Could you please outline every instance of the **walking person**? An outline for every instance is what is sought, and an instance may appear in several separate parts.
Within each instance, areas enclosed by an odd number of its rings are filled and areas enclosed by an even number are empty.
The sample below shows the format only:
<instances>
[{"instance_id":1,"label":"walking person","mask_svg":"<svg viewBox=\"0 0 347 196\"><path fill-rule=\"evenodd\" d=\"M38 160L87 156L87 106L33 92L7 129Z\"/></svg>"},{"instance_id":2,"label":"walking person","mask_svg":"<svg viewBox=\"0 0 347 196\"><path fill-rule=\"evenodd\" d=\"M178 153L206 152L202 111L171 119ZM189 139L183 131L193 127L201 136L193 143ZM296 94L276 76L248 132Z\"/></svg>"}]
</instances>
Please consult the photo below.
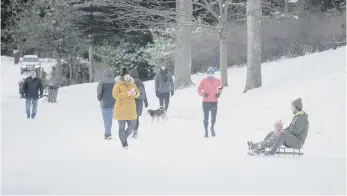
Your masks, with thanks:
<instances>
[{"instance_id":1,"label":"walking person","mask_svg":"<svg viewBox=\"0 0 347 196\"><path fill-rule=\"evenodd\" d=\"M133 69L130 73L130 75L134 80L137 88L140 94L139 97L135 99L137 116L136 122L132 137L135 138L137 138L140 121L139 119L142 114L143 108L143 106L144 104L146 109L148 106L148 102L146 94L145 87L142 81L140 80L138 71L137 69Z\"/></svg>"},{"instance_id":2,"label":"walking person","mask_svg":"<svg viewBox=\"0 0 347 196\"><path fill-rule=\"evenodd\" d=\"M165 66L162 66L155 76L155 87L156 95L159 99L160 105L163 109L164 108L167 112L170 100L170 92L172 97L174 94L174 86L172 74L167 70Z\"/></svg>"},{"instance_id":3,"label":"walking person","mask_svg":"<svg viewBox=\"0 0 347 196\"><path fill-rule=\"evenodd\" d=\"M127 138L128 138L134 129L137 117L135 98L138 98L140 95L133 79L128 72L127 68L123 68L122 71L121 76L116 77L116 82L113 88L112 93L113 97L116 101L114 109L114 120L118 120L119 128L119 137L122 144L122 147L127 148L128 146ZM127 129L124 128L127 124Z\"/></svg>"},{"instance_id":4,"label":"walking person","mask_svg":"<svg viewBox=\"0 0 347 196\"><path fill-rule=\"evenodd\" d=\"M112 95L112 92L115 81L114 75L112 69L106 69L103 73L103 77L99 82L97 88L97 98L100 102L101 112L102 110L102 115L104 123L104 131L105 129L104 136L107 141L108 140L112 139L111 134L113 116L113 112L115 101L115 100Z\"/></svg>"},{"instance_id":5,"label":"walking person","mask_svg":"<svg viewBox=\"0 0 347 196\"><path fill-rule=\"evenodd\" d=\"M43 84L40 78L36 77L36 73L37 72L33 71L30 74L30 76L26 78L23 84L22 89L22 97L24 97L26 101L26 111L27 119L28 119L32 118L33 120L36 116L37 112L38 99L42 97L43 95ZM40 95L39 93L40 90Z\"/></svg>"},{"instance_id":6,"label":"walking person","mask_svg":"<svg viewBox=\"0 0 347 196\"><path fill-rule=\"evenodd\" d=\"M50 83L48 86L48 98L47 98L49 103L56 103L57 99L58 92L59 88L59 86L54 85Z\"/></svg>"},{"instance_id":7,"label":"walking person","mask_svg":"<svg viewBox=\"0 0 347 196\"><path fill-rule=\"evenodd\" d=\"M222 88L220 79L214 77L214 71L213 67L209 67L207 70L207 77L203 78L200 83L197 90L199 95L203 97L202 105L203 109L204 117L204 121L203 121L205 132L205 138L206 138L210 137L208 135L209 113L211 113L211 136L214 137L216 136L214 126L215 126L218 107L218 99L220 96L222 92Z\"/></svg>"},{"instance_id":8,"label":"walking person","mask_svg":"<svg viewBox=\"0 0 347 196\"><path fill-rule=\"evenodd\" d=\"M52 67L51 77L50 78L48 82L48 94L47 99L49 103L56 103L58 94L59 86L61 83L59 78L56 72L56 68L54 67Z\"/></svg>"}]
</instances>

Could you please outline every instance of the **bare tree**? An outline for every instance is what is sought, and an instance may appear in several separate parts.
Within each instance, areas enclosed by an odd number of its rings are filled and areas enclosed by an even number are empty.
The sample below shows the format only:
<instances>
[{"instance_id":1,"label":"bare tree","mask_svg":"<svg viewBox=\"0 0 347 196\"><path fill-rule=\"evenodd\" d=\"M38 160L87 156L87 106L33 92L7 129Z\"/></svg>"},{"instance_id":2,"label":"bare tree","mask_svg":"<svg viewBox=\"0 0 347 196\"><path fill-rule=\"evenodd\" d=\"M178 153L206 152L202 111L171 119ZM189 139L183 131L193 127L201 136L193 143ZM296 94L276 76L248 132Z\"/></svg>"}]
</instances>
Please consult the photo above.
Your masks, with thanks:
<instances>
[{"instance_id":1,"label":"bare tree","mask_svg":"<svg viewBox=\"0 0 347 196\"><path fill-rule=\"evenodd\" d=\"M258 88L262 86L261 73L261 18L262 14L261 1L255 0L248 0L247 13L247 36L248 40L247 53L247 74L246 85L244 91L245 94L249 90L254 88Z\"/></svg>"},{"instance_id":2,"label":"bare tree","mask_svg":"<svg viewBox=\"0 0 347 196\"><path fill-rule=\"evenodd\" d=\"M191 54L191 49L192 27L191 25L192 21L192 13L193 9L192 0L176 0L177 24L176 42L175 65L175 80L174 85L175 83L175 89L179 89L187 87L192 84L191 77L191 61L192 63Z\"/></svg>"},{"instance_id":3,"label":"bare tree","mask_svg":"<svg viewBox=\"0 0 347 196\"><path fill-rule=\"evenodd\" d=\"M149 0L145 1L133 0L119 0L115 1L109 0L102 0L97 3L104 3L109 5L111 4L119 8L121 13L117 19L117 24L122 24L122 27L130 31L133 30L141 30L142 27L150 28L167 25L171 23L176 23L177 28L176 42L177 46L175 61L175 84L176 88L183 88L188 86L192 83L190 78L191 70L191 46L190 41L192 34L192 28L195 26L203 26L212 31L219 32L220 38L220 64L221 78L223 86L228 86L227 70L228 64L228 54L227 50L229 21L241 13L245 12L246 4L242 3L233 3L233 0L176 0L176 10L166 5L174 1ZM194 11L203 10L203 14L201 14L197 17L192 16ZM214 22L211 23L211 17Z\"/></svg>"},{"instance_id":4,"label":"bare tree","mask_svg":"<svg viewBox=\"0 0 347 196\"><path fill-rule=\"evenodd\" d=\"M212 17L218 23L214 26L209 24L205 22L202 22L203 25L211 30L217 31L219 33L220 53L220 67L221 81L223 86L228 86L228 76L227 72L228 64L228 42L229 32L228 32L230 21L238 17L234 16L242 13L242 9L245 9L246 4L242 3L234 3L233 0L199 0L193 2L198 8L196 9L203 9L207 11L205 17ZM197 21L203 21L200 17ZM200 25L199 23L195 25Z\"/></svg>"}]
</instances>

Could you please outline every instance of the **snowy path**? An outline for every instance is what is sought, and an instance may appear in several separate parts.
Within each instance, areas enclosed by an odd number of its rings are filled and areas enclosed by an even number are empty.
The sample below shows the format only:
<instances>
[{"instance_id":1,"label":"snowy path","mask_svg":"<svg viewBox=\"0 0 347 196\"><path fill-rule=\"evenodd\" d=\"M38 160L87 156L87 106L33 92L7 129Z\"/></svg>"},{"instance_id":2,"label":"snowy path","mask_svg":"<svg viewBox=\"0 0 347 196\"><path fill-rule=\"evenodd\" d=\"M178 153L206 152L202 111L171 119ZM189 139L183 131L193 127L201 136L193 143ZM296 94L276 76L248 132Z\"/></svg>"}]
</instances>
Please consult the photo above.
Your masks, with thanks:
<instances>
[{"instance_id":1,"label":"snowy path","mask_svg":"<svg viewBox=\"0 0 347 196\"><path fill-rule=\"evenodd\" d=\"M217 124L217 137L213 139L203 139L201 101L196 94L195 87L176 92L171 102L168 123L150 123L147 115L142 115L140 137L129 141L131 148L127 151L121 150L117 135L117 123L113 128L113 141L103 141L103 125L99 105L96 99L96 83L72 86L60 89L57 104L39 103L37 120L25 120L24 101L17 97L17 85L14 76L18 69L8 60L2 58L1 73L2 95L1 104L2 120L1 124L2 136L2 194L345 194L346 172L345 163L346 98L345 71L345 47L334 51L328 51L303 57L266 64L263 67L264 87L242 95L246 71L244 68L229 69L230 86L225 90L219 105ZM290 101L300 96L304 99L304 108L308 115L311 124L307 141L303 150L305 154L302 158L284 157L250 157L246 155L246 140L261 140L271 128L274 121L280 118L286 124L291 121ZM146 85L150 106L155 108L158 104L153 91L153 81L148 81ZM192 78L197 84L202 75L196 75Z\"/></svg>"}]
</instances>

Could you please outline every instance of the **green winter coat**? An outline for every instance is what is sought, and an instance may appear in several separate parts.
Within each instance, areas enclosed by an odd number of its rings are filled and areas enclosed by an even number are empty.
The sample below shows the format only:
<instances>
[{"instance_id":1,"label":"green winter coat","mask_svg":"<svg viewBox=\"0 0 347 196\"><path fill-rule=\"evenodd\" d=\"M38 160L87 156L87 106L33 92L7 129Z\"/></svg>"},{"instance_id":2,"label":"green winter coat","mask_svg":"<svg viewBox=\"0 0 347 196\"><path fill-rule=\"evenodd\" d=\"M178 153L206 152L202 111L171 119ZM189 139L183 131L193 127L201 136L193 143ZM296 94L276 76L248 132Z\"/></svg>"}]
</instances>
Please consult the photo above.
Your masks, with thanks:
<instances>
[{"instance_id":1,"label":"green winter coat","mask_svg":"<svg viewBox=\"0 0 347 196\"><path fill-rule=\"evenodd\" d=\"M304 144L308 133L309 126L308 115L304 112L302 111L295 114L290 125L285 129L283 130L287 131L292 134L297 138L298 138L301 144L301 146Z\"/></svg>"}]
</instances>

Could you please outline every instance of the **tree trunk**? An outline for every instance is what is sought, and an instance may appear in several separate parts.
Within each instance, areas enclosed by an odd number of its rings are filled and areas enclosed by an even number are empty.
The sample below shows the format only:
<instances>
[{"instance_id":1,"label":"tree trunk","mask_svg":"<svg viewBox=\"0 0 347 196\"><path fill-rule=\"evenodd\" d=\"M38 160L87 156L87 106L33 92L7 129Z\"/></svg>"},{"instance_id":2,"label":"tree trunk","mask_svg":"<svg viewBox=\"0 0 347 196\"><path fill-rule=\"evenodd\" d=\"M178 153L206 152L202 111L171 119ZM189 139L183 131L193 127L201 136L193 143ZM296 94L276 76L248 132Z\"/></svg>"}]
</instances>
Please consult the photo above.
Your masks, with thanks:
<instances>
[{"instance_id":1,"label":"tree trunk","mask_svg":"<svg viewBox=\"0 0 347 196\"><path fill-rule=\"evenodd\" d=\"M228 86L228 80L227 65L228 59L227 44L227 40L223 39L220 39L220 68L221 82L224 87Z\"/></svg>"},{"instance_id":2,"label":"tree trunk","mask_svg":"<svg viewBox=\"0 0 347 196\"><path fill-rule=\"evenodd\" d=\"M180 89L188 87L192 84L191 75L191 47L192 29L191 24L192 26L192 0L176 0L177 27L176 38L176 44L175 65L175 69L174 73L175 79L174 83L175 89Z\"/></svg>"},{"instance_id":3,"label":"tree trunk","mask_svg":"<svg viewBox=\"0 0 347 196\"><path fill-rule=\"evenodd\" d=\"M247 72L246 85L244 91L245 94L249 90L254 88L258 88L262 86L261 73L261 15L262 17L261 1L257 0L248 0L247 15L247 36L248 40L247 53Z\"/></svg>"},{"instance_id":4,"label":"tree trunk","mask_svg":"<svg viewBox=\"0 0 347 196\"><path fill-rule=\"evenodd\" d=\"M288 18L288 0L285 0L285 17Z\"/></svg>"},{"instance_id":5,"label":"tree trunk","mask_svg":"<svg viewBox=\"0 0 347 196\"><path fill-rule=\"evenodd\" d=\"M93 59L93 48L92 44L90 44L89 49L89 82L94 82L94 74Z\"/></svg>"},{"instance_id":6,"label":"tree trunk","mask_svg":"<svg viewBox=\"0 0 347 196\"><path fill-rule=\"evenodd\" d=\"M68 56L70 56L69 69L69 85L73 84L72 83L73 68L73 59L71 54Z\"/></svg>"},{"instance_id":7,"label":"tree trunk","mask_svg":"<svg viewBox=\"0 0 347 196\"><path fill-rule=\"evenodd\" d=\"M219 21L220 25L220 33L219 31L220 37L220 68L221 80L222 84L224 87L228 86L228 75L227 71L228 65L228 59L227 40L228 36L227 35L228 15L227 10L228 12L228 5L226 5L224 1L220 1L219 3L220 15L221 17Z\"/></svg>"}]
</instances>

